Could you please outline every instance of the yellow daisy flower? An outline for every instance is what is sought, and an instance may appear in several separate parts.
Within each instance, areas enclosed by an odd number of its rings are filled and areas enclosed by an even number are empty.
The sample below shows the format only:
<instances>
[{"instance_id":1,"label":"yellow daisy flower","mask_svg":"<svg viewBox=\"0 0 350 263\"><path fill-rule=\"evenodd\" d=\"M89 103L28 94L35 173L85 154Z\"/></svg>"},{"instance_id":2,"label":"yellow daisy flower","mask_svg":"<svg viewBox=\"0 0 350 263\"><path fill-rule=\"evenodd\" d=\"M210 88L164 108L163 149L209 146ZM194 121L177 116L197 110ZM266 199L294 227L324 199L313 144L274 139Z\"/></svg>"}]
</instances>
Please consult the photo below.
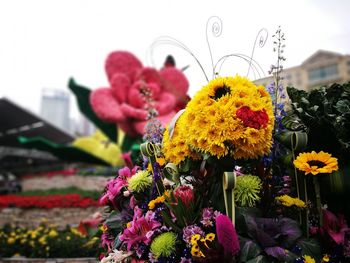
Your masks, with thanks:
<instances>
[{"instance_id":1,"label":"yellow daisy flower","mask_svg":"<svg viewBox=\"0 0 350 263\"><path fill-rule=\"evenodd\" d=\"M306 255L303 256L304 262L305 263L316 263L314 259L310 256Z\"/></svg>"},{"instance_id":2,"label":"yellow daisy flower","mask_svg":"<svg viewBox=\"0 0 350 263\"><path fill-rule=\"evenodd\" d=\"M310 153L300 153L294 162L293 162L296 168L300 170L305 172L306 175L310 173L314 175L316 175L320 173L331 173L338 170L338 165L337 158L332 157L331 154L321 151L317 154L314 150Z\"/></svg>"},{"instance_id":3,"label":"yellow daisy flower","mask_svg":"<svg viewBox=\"0 0 350 263\"><path fill-rule=\"evenodd\" d=\"M305 202L301 200L298 198L294 198L288 195L283 195L275 198L275 200L279 201L283 205L289 207L293 206L293 205L300 208L305 208L306 206Z\"/></svg>"}]
</instances>

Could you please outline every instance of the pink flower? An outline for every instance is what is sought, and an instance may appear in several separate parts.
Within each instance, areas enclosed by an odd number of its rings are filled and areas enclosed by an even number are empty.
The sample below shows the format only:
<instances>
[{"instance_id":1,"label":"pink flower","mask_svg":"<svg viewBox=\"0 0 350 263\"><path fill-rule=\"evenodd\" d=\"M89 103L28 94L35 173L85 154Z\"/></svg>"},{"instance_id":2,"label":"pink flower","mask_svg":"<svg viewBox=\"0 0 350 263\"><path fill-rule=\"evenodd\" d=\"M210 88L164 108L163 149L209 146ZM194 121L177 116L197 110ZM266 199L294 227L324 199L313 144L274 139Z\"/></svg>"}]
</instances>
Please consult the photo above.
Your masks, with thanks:
<instances>
[{"instance_id":1,"label":"pink flower","mask_svg":"<svg viewBox=\"0 0 350 263\"><path fill-rule=\"evenodd\" d=\"M240 248L240 247L237 234L234 226L231 221L229 217L221 214L222 215L217 216L216 219L216 231L219 243L224 247L224 252L230 254L235 255L239 252Z\"/></svg>"},{"instance_id":2,"label":"pink flower","mask_svg":"<svg viewBox=\"0 0 350 263\"><path fill-rule=\"evenodd\" d=\"M345 219L343 215L338 215L338 217L328 210L327 209L323 209L323 226L321 229L322 233L324 231L329 234L334 241L338 244L343 244L344 242L345 233L350 230L347 225Z\"/></svg>"},{"instance_id":3,"label":"pink flower","mask_svg":"<svg viewBox=\"0 0 350 263\"><path fill-rule=\"evenodd\" d=\"M168 123L175 114L177 104L187 99L186 95L189 84L183 73L174 67L166 67L158 71L152 68L144 67L140 61L133 54L123 51L117 51L111 53L106 60L105 68L110 85L110 87L97 89L92 92L90 100L93 109L97 116L103 120L115 123L130 136L135 136L144 133L144 127L146 123L147 112L145 108L145 102L144 98L141 94L141 90L145 87L152 92L152 97L155 102L155 107L158 112L158 119L164 124Z\"/></svg>"},{"instance_id":4,"label":"pink flower","mask_svg":"<svg viewBox=\"0 0 350 263\"><path fill-rule=\"evenodd\" d=\"M161 227L160 223L154 219L154 212L149 211L144 215L142 215L142 210L135 206L133 220L129 223L130 225L124 230L122 234L119 238L122 241L127 244L127 250L130 251L132 247L135 248L134 246L143 243L147 245L151 244L151 238L154 232L154 230Z\"/></svg>"},{"instance_id":5,"label":"pink flower","mask_svg":"<svg viewBox=\"0 0 350 263\"><path fill-rule=\"evenodd\" d=\"M131 170L127 167L121 168L118 172L118 177L115 178L109 181L106 187L106 191L102 196L99 201L102 205L107 203L108 201L109 200L113 202L114 198L118 195L120 194L122 189L127 186L127 179L129 178L136 173L136 172L138 168L137 166Z\"/></svg>"},{"instance_id":6,"label":"pink flower","mask_svg":"<svg viewBox=\"0 0 350 263\"><path fill-rule=\"evenodd\" d=\"M192 188L188 186L184 185L177 187L174 191L174 196L177 198L181 199L181 200L187 208L189 206L190 202L192 202L194 198L194 194Z\"/></svg>"}]
</instances>

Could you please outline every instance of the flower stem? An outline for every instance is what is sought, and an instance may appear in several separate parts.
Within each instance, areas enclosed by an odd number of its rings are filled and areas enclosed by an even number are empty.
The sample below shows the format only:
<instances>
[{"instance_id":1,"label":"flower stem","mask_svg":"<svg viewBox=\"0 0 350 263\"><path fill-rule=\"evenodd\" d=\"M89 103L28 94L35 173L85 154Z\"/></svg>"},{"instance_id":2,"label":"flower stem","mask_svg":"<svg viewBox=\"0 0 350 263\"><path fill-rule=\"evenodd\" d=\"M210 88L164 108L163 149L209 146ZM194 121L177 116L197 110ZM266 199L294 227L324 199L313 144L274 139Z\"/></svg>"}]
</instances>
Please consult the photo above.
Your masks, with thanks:
<instances>
[{"instance_id":1,"label":"flower stem","mask_svg":"<svg viewBox=\"0 0 350 263\"><path fill-rule=\"evenodd\" d=\"M315 192L316 198L316 203L319 216L319 220L320 226L321 227L323 226L323 222L322 209L321 202L320 187L318 179L316 176L313 176L313 180Z\"/></svg>"}]
</instances>

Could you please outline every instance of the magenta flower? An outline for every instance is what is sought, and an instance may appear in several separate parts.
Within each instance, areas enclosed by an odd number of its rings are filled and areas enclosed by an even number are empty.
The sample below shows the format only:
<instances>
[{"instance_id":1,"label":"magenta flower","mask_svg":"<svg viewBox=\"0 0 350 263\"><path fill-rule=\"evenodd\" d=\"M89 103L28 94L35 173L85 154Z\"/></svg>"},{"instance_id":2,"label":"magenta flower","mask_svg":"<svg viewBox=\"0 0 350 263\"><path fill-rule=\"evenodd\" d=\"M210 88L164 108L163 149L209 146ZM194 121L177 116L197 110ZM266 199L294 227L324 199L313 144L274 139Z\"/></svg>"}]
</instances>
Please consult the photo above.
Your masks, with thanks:
<instances>
[{"instance_id":1,"label":"magenta flower","mask_svg":"<svg viewBox=\"0 0 350 263\"><path fill-rule=\"evenodd\" d=\"M181 200L187 208L188 207L191 201L192 202L194 198L194 195L193 190L191 187L184 185L181 186L177 187L174 191L174 196L177 198L181 199Z\"/></svg>"},{"instance_id":2,"label":"magenta flower","mask_svg":"<svg viewBox=\"0 0 350 263\"><path fill-rule=\"evenodd\" d=\"M334 241L338 244L344 244L344 241L345 233L350 230L347 225L347 224L343 215L339 215L337 216L331 212L326 209L323 209L323 226L321 230L322 232L324 231L329 234Z\"/></svg>"},{"instance_id":3,"label":"magenta flower","mask_svg":"<svg viewBox=\"0 0 350 263\"><path fill-rule=\"evenodd\" d=\"M118 177L115 178L109 181L106 187L106 191L102 196L99 201L99 203L103 205L107 203L109 199L112 203L114 199L114 198L121 193L121 189L127 186L127 179L134 175L139 167L135 166L131 171L128 167L121 168L118 172Z\"/></svg>"},{"instance_id":4,"label":"magenta flower","mask_svg":"<svg viewBox=\"0 0 350 263\"><path fill-rule=\"evenodd\" d=\"M108 251L111 251L114 239L113 236L112 236L106 232L107 233L103 233L101 237L102 245L101 243L102 247L106 248L107 246Z\"/></svg>"},{"instance_id":5,"label":"magenta flower","mask_svg":"<svg viewBox=\"0 0 350 263\"><path fill-rule=\"evenodd\" d=\"M216 219L216 230L219 243L223 246L225 253L233 255L235 255L239 252L240 248L240 247L237 234L234 226L231 221L229 217L225 215L218 215Z\"/></svg>"},{"instance_id":6,"label":"magenta flower","mask_svg":"<svg viewBox=\"0 0 350 263\"><path fill-rule=\"evenodd\" d=\"M135 249L135 245L142 243L149 245L152 239L151 239L155 229L162 227L160 223L154 219L155 212L149 211L144 215L142 214L142 210L135 206L133 220L129 223L127 228L123 232L119 239L123 242L127 244L127 250L130 251L132 247Z\"/></svg>"}]
</instances>

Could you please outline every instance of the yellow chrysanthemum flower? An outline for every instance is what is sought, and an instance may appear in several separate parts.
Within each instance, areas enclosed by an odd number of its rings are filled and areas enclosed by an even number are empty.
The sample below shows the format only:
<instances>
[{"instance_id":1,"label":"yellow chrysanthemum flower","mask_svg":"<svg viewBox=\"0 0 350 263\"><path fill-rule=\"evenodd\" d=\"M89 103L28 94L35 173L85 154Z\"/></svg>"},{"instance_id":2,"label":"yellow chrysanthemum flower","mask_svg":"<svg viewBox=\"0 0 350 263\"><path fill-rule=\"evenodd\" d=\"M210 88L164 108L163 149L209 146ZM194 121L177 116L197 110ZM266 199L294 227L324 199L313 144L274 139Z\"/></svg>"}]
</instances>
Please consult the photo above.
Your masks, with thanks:
<instances>
[{"instance_id":1,"label":"yellow chrysanthemum flower","mask_svg":"<svg viewBox=\"0 0 350 263\"><path fill-rule=\"evenodd\" d=\"M321 151L317 154L314 150L310 153L300 153L294 162L293 162L296 168L300 170L305 172L306 175L310 173L314 175L316 175L320 173L331 173L338 170L338 165L337 158L332 157L331 154Z\"/></svg>"},{"instance_id":2,"label":"yellow chrysanthemum flower","mask_svg":"<svg viewBox=\"0 0 350 263\"><path fill-rule=\"evenodd\" d=\"M303 256L304 262L305 263L315 263L315 261L311 256L305 255Z\"/></svg>"},{"instance_id":3,"label":"yellow chrysanthemum flower","mask_svg":"<svg viewBox=\"0 0 350 263\"><path fill-rule=\"evenodd\" d=\"M283 195L275 198L277 201L281 202L282 205L289 207L293 206L293 205L298 207L301 208L305 208L306 206L305 202L299 199L300 198L295 198L291 197L288 195Z\"/></svg>"},{"instance_id":4,"label":"yellow chrysanthemum flower","mask_svg":"<svg viewBox=\"0 0 350 263\"><path fill-rule=\"evenodd\" d=\"M221 77L213 80L203 87L188 104L184 113L179 117L174 128L173 136L170 139L168 128L164 133L163 148L164 154L167 160L173 163L178 164L188 158L199 157L195 153L197 152L209 154L220 158L227 155L230 155L237 159L242 158L255 158L269 153L272 141L272 133L274 121L272 102L270 97L263 86L257 86L246 78L238 76L234 77Z\"/></svg>"},{"instance_id":5,"label":"yellow chrysanthemum flower","mask_svg":"<svg viewBox=\"0 0 350 263\"><path fill-rule=\"evenodd\" d=\"M155 199L150 201L148 204L149 209L151 209L151 210L155 208L156 204L163 203L165 200L165 195L161 195L163 196L160 196Z\"/></svg>"}]
</instances>

